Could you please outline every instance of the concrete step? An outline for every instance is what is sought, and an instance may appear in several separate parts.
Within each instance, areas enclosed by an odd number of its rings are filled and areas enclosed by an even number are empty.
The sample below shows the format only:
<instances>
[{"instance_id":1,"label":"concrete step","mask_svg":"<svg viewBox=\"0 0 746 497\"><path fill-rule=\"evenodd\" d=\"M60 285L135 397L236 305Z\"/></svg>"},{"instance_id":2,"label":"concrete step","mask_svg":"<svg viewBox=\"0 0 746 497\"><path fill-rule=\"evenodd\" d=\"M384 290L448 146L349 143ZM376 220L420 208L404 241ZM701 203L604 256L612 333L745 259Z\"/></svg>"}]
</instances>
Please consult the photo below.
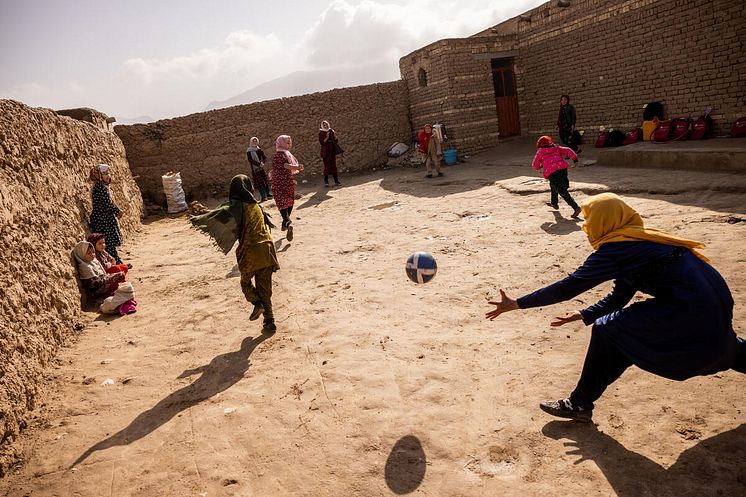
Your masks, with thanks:
<instances>
[{"instance_id":1,"label":"concrete step","mask_svg":"<svg viewBox=\"0 0 746 497\"><path fill-rule=\"evenodd\" d=\"M611 167L635 167L661 169L674 169L708 171L746 172L746 139L740 138L715 138L701 141L677 141L660 144L649 142L641 142L623 147L599 149L597 165Z\"/></svg>"}]
</instances>

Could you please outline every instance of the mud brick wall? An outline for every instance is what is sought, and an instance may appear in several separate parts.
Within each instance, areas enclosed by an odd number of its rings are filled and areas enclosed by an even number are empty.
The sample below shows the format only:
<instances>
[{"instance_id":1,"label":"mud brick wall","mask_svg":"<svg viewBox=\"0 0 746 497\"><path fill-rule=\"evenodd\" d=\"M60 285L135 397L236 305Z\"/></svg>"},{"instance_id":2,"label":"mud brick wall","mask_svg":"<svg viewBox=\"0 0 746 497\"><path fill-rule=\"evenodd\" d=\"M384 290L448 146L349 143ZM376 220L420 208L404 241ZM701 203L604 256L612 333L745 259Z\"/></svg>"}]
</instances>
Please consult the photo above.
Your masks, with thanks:
<instances>
[{"instance_id":1,"label":"mud brick wall","mask_svg":"<svg viewBox=\"0 0 746 497\"><path fill-rule=\"evenodd\" d=\"M520 94L519 106L525 131L534 135L553 132L561 94L570 94L577 111L579 127L588 129L593 137L599 126L627 129L641 124L643 103L659 100L664 103L666 118L680 116L698 117L708 105L713 107L715 134L727 134L733 121L746 113L746 16L743 0L633 0L617 1L595 0L573 0L569 8L558 8L555 2L549 2L527 13L532 21L518 23L520 56L517 64L523 90Z\"/></svg>"},{"instance_id":2,"label":"mud brick wall","mask_svg":"<svg viewBox=\"0 0 746 497\"><path fill-rule=\"evenodd\" d=\"M521 135L554 134L560 94L570 94L578 114L578 127L588 130L587 142L594 137L599 126L625 129L641 125L643 103L663 101L667 117L685 116L698 117L707 105L713 107L715 135L727 134L733 121L746 113L746 11L742 0L572 0L569 7L562 8L554 0L467 39L442 40L400 58L400 71L409 88L413 126L418 129L424 122L441 121L446 123L454 146L468 153L496 145L498 123L489 59L513 55L516 74ZM421 88L417 77L420 67L427 71L428 85Z\"/></svg>"},{"instance_id":3,"label":"mud brick wall","mask_svg":"<svg viewBox=\"0 0 746 497\"><path fill-rule=\"evenodd\" d=\"M30 411L35 408L39 387L44 380L44 369L81 319L81 299L71 255L72 246L87 235L91 201L88 174L93 165L106 162L112 166L114 200L123 211L121 224L124 236L129 238L140 225L143 209L141 196L128 168L123 145L115 133L102 130L94 125L58 115L51 110L31 108L13 100L0 100L0 477L13 460L12 442L25 425Z\"/></svg>"},{"instance_id":4,"label":"mud brick wall","mask_svg":"<svg viewBox=\"0 0 746 497\"><path fill-rule=\"evenodd\" d=\"M445 147L456 147L460 153L473 153L496 146L498 142L498 122L491 68L490 57L483 54L503 52L513 48L513 38L487 36L464 39L441 40L400 59L400 71L407 84L410 95L412 124L417 132L427 123L445 123L449 140ZM420 79L421 70L426 74L427 84L423 85Z\"/></svg>"},{"instance_id":5,"label":"mud brick wall","mask_svg":"<svg viewBox=\"0 0 746 497\"><path fill-rule=\"evenodd\" d=\"M395 141L410 143L411 132L408 95L403 81L384 83L347 88L226 108L152 123L114 127L126 147L128 160L144 197L159 204L165 202L160 176L169 171L180 171L187 199L227 194L227 187L233 175L250 171L245 152L251 136L257 136L270 162L273 154L275 138L282 133L293 137L293 152L307 170L296 177L300 180L320 175L323 167L319 154L318 131L322 120L328 120L337 133L344 152L344 162L337 160L340 172L359 170L386 163L386 149Z\"/></svg>"}]
</instances>

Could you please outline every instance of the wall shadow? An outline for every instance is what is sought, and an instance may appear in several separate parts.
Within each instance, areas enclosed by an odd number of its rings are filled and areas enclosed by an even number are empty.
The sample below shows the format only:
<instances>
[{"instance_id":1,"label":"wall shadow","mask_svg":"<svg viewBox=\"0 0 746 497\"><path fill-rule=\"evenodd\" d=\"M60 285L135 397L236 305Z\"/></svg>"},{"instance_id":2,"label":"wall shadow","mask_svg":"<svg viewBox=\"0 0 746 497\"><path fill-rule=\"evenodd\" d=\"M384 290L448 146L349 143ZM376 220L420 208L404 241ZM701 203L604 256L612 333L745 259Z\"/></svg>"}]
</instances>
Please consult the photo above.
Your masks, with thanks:
<instances>
[{"instance_id":1,"label":"wall shadow","mask_svg":"<svg viewBox=\"0 0 746 497\"><path fill-rule=\"evenodd\" d=\"M570 448L567 453L580 457L574 464L590 459L599 467L611 486L619 497L702 495L720 495L727 496L746 495L746 424L701 441L694 446L682 452L674 464L666 468L640 454L630 451L609 435L599 431L595 425L561 421L551 421L541 430L545 436L555 439L570 439L564 445Z\"/></svg>"},{"instance_id":2,"label":"wall shadow","mask_svg":"<svg viewBox=\"0 0 746 497\"><path fill-rule=\"evenodd\" d=\"M239 350L219 355L212 359L210 363L182 372L177 378L186 378L196 374L201 375L197 380L165 397L154 406L140 414L125 428L87 449L71 466L72 467L82 462L94 452L120 445L127 445L148 435L166 423L179 413L229 388L242 379L250 366L249 357L259 344L273 335L263 334L254 338L248 337L243 340Z\"/></svg>"},{"instance_id":3,"label":"wall shadow","mask_svg":"<svg viewBox=\"0 0 746 497\"><path fill-rule=\"evenodd\" d=\"M410 493L417 489L424 479L426 470L426 457L422 446L418 438L412 435L408 435L398 440L392 449L390 454L387 459L384 471L385 480L387 485L391 491L398 495Z\"/></svg>"}]
</instances>

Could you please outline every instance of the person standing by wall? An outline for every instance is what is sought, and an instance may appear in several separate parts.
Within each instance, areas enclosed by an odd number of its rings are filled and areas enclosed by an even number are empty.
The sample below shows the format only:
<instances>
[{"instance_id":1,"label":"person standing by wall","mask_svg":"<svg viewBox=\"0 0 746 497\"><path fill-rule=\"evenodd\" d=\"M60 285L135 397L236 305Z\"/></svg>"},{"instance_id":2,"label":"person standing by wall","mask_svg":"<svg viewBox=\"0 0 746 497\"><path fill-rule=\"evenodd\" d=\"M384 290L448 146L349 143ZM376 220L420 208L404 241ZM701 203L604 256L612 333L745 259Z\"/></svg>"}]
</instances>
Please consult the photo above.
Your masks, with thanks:
<instances>
[{"instance_id":1,"label":"person standing by wall","mask_svg":"<svg viewBox=\"0 0 746 497\"><path fill-rule=\"evenodd\" d=\"M329 187L328 179L331 174L335 182L335 186L341 186L338 177L338 172L336 162L336 158L338 146L336 143L337 138L335 132L330 126L329 121L323 120L319 131L320 153L324 166L323 174L325 187Z\"/></svg>"},{"instance_id":2,"label":"person standing by wall","mask_svg":"<svg viewBox=\"0 0 746 497\"><path fill-rule=\"evenodd\" d=\"M574 106L570 104L570 97L567 95L562 95L560 101L560 107L557 124L556 126L559 132L561 141L575 152L578 153L580 152L577 141L575 131L575 126L577 118Z\"/></svg>"},{"instance_id":3,"label":"person standing by wall","mask_svg":"<svg viewBox=\"0 0 746 497\"><path fill-rule=\"evenodd\" d=\"M442 152L440 140L437 135L433 133L433 129L431 124L426 124L423 129L418 134L418 148L424 159L427 173L426 178L433 178L433 166L439 177L444 175L441 171L441 162Z\"/></svg>"},{"instance_id":4,"label":"person standing by wall","mask_svg":"<svg viewBox=\"0 0 746 497\"><path fill-rule=\"evenodd\" d=\"M276 140L276 152L272 160L272 191L277 207L280 211L283 220L281 227L282 231L287 231L286 237L288 241L293 241L293 230L291 218L291 213L294 205L295 195L295 188L296 182L293 175L304 170L304 165L299 163L290 150L292 147L292 138L288 135L279 135Z\"/></svg>"},{"instance_id":5,"label":"person standing by wall","mask_svg":"<svg viewBox=\"0 0 746 497\"><path fill-rule=\"evenodd\" d=\"M113 203L110 186L112 179L109 172L110 166L106 164L98 164L92 168L89 174L89 180L94 183L91 191L92 201L92 211L90 217L90 231L104 234L107 245L107 251L115 260L117 265L123 263L116 248L122 244L122 236L118 220L122 215L121 210Z\"/></svg>"},{"instance_id":6,"label":"person standing by wall","mask_svg":"<svg viewBox=\"0 0 746 497\"><path fill-rule=\"evenodd\" d=\"M251 137L249 146L246 152L247 158L250 164L252 176L251 176L254 187L260 192L260 201L264 201L272 198L269 180L265 169L266 155L259 146L259 141L257 137Z\"/></svg>"}]
</instances>

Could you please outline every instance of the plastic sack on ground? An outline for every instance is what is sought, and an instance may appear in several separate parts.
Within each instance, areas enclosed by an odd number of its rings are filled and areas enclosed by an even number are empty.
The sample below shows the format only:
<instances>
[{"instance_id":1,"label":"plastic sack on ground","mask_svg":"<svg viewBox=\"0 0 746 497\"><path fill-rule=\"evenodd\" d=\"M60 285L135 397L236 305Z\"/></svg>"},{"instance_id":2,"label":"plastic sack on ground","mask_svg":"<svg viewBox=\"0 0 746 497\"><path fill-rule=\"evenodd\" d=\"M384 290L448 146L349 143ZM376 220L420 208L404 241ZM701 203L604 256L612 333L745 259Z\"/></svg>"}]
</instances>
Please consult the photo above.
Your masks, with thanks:
<instances>
[{"instance_id":1,"label":"plastic sack on ground","mask_svg":"<svg viewBox=\"0 0 746 497\"><path fill-rule=\"evenodd\" d=\"M397 143L392 144L387 151L387 155L390 157L398 157L405 153L409 150L409 146L405 144L400 142L395 142Z\"/></svg>"},{"instance_id":2,"label":"plastic sack on ground","mask_svg":"<svg viewBox=\"0 0 746 497\"><path fill-rule=\"evenodd\" d=\"M169 172L162 176L162 182L167 202L168 209L168 213L176 213L185 211L188 207L186 202L181 179L180 172Z\"/></svg>"}]
</instances>

